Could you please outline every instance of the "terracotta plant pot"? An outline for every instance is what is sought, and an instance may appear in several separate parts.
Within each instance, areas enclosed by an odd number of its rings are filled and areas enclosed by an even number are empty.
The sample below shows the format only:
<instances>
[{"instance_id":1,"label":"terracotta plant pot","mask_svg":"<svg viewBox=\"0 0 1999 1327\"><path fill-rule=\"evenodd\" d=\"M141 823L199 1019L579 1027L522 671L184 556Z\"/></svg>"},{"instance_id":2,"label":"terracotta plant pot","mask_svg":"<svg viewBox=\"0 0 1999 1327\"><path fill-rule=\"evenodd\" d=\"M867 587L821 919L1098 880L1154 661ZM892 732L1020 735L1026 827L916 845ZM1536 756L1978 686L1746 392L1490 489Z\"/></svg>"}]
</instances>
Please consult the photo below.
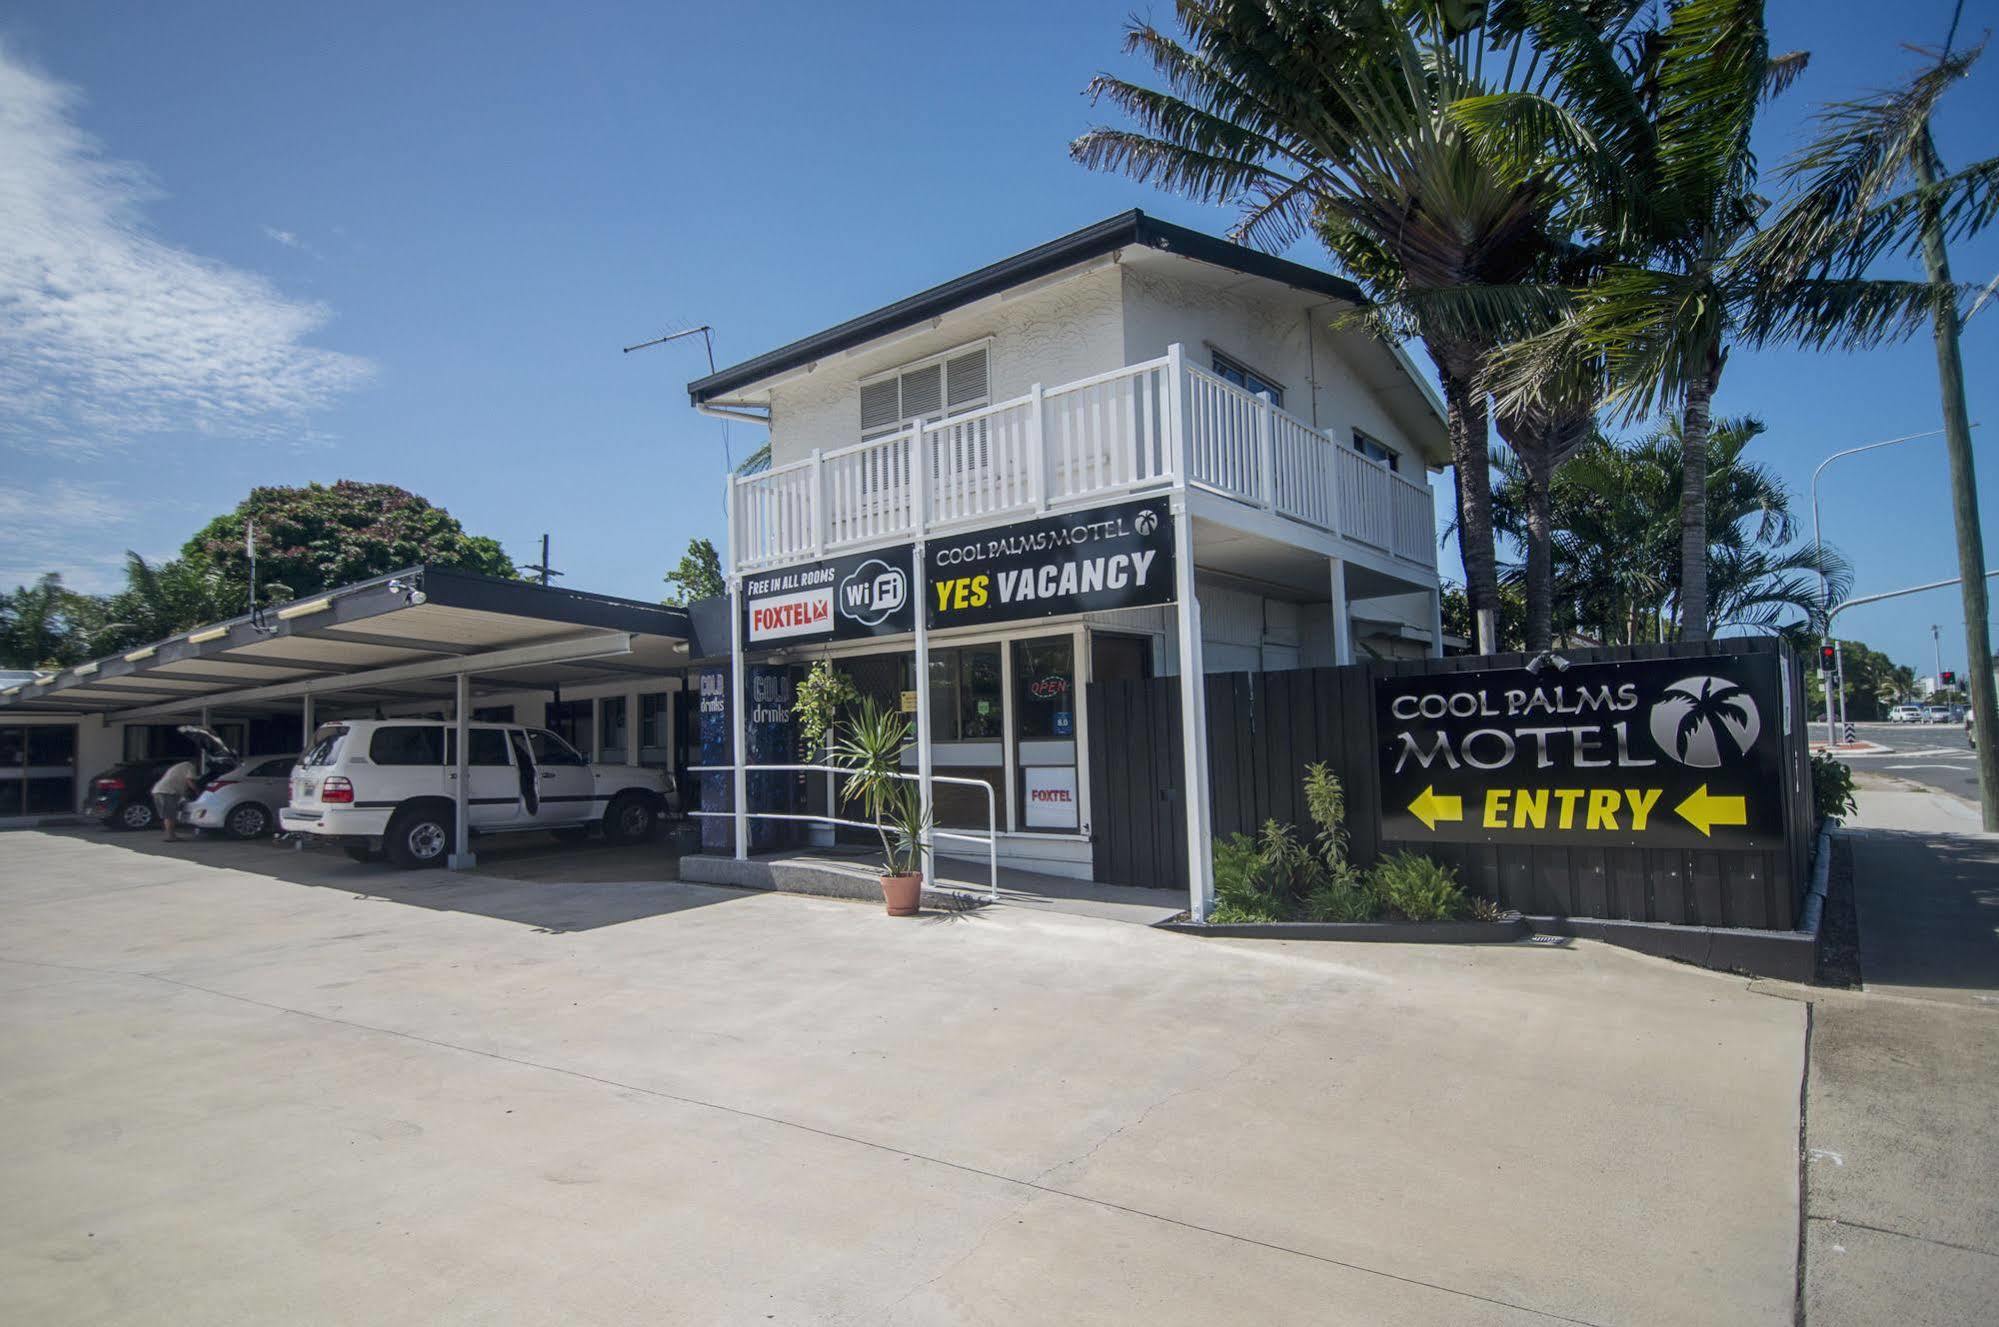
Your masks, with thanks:
<instances>
[{"instance_id":1,"label":"terracotta plant pot","mask_svg":"<svg viewBox=\"0 0 1999 1327\"><path fill-rule=\"evenodd\" d=\"M899 875L885 875L880 877L882 890L887 913L892 916L914 916L920 911L922 880L920 873Z\"/></svg>"}]
</instances>

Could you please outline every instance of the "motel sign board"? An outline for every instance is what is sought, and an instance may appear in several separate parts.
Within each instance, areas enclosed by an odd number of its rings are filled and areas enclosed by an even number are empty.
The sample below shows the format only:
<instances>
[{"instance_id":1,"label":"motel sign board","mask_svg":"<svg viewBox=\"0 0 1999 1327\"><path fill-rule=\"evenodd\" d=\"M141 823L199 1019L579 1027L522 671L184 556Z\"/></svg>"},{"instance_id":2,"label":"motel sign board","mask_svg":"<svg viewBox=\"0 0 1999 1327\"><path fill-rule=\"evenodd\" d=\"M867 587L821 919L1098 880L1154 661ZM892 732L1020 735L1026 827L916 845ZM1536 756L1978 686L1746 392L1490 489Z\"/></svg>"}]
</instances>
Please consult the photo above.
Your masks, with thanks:
<instances>
[{"instance_id":1,"label":"motel sign board","mask_svg":"<svg viewBox=\"0 0 1999 1327\"><path fill-rule=\"evenodd\" d=\"M913 631L915 603L910 587L913 546L905 544L744 577L745 640L751 647L851 639Z\"/></svg>"},{"instance_id":2,"label":"motel sign board","mask_svg":"<svg viewBox=\"0 0 1999 1327\"><path fill-rule=\"evenodd\" d=\"M1770 848L1784 844L1782 752L1785 726L1778 656L1765 654L1599 663L1380 678L1374 686L1383 837L1397 841L1670 848Z\"/></svg>"}]
</instances>

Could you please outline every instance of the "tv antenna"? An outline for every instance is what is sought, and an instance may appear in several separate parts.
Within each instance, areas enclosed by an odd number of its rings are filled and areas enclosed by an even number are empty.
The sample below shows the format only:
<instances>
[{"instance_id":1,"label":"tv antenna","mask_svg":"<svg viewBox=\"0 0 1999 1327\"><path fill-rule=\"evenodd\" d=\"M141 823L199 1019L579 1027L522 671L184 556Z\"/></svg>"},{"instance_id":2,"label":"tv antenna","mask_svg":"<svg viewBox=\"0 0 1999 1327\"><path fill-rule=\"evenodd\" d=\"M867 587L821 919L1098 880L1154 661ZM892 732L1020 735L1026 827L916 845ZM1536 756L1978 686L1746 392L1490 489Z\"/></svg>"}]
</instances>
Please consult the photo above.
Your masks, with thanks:
<instances>
[{"instance_id":1,"label":"tv antenna","mask_svg":"<svg viewBox=\"0 0 1999 1327\"><path fill-rule=\"evenodd\" d=\"M625 354L700 334L703 338L710 375L715 373L715 362L712 343L712 326L705 324L672 332L623 348ZM730 443L729 422L726 418L721 418L722 438L728 470L733 474L734 468Z\"/></svg>"}]
</instances>

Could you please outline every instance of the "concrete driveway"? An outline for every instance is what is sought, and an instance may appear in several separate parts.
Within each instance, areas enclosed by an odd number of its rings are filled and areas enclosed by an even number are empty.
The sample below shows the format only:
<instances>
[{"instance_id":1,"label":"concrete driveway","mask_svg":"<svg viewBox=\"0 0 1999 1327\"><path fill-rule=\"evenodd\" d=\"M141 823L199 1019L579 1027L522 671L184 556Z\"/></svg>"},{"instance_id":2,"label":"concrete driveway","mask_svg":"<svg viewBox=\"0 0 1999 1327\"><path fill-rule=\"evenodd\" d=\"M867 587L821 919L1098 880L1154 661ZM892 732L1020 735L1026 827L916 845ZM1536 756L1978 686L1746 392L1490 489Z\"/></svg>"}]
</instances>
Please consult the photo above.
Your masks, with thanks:
<instances>
[{"instance_id":1,"label":"concrete driveway","mask_svg":"<svg viewBox=\"0 0 1999 1327\"><path fill-rule=\"evenodd\" d=\"M898 921L865 904L679 884L424 877L230 844L169 853L115 838L24 831L0 836L0 1321L32 1323L1765 1323L1794 1320L1804 1007L1748 992L1745 982L1590 945L1461 948L1201 941L1117 922L1017 908Z\"/></svg>"}]
</instances>

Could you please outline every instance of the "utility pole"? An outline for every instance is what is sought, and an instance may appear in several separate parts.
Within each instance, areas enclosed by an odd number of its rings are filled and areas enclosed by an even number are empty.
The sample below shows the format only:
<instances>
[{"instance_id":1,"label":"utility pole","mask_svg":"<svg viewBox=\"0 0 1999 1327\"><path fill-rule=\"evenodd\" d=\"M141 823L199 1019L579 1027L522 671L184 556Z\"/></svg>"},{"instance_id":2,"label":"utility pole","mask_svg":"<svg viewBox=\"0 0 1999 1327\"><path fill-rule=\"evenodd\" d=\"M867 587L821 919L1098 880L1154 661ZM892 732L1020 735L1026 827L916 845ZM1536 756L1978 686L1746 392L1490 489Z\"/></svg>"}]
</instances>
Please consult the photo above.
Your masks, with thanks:
<instances>
[{"instance_id":1,"label":"utility pole","mask_svg":"<svg viewBox=\"0 0 1999 1327\"><path fill-rule=\"evenodd\" d=\"M552 569L550 562L550 536L545 532L541 537L541 554L539 563L525 566L523 570L537 574L540 586L547 587L551 577L559 577L565 573Z\"/></svg>"},{"instance_id":2,"label":"utility pole","mask_svg":"<svg viewBox=\"0 0 1999 1327\"><path fill-rule=\"evenodd\" d=\"M1923 254L1927 277L1937 293L1933 312L1934 336L1952 486L1972 711L1978 733L1985 738L1977 747L1983 829L1999 832L1999 743L1991 736L1999 731L1999 695L1995 695L1983 546L1960 345L1960 324L1947 249L1944 222L1939 205L1933 198L1921 204ZM1943 170L1929 125L1925 123L1914 153L1915 174L1923 189L1933 188Z\"/></svg>"},{"instance_id":3,"label":"utility pole","mask_svg":"<svg viewBox=\"0 0 1999 1327\"><path fill-rule=\"evenodd\" d=\"M1940 646L1940 628L1939 624L1933 624L1932 628L1935 672L1933 674L1933 681L1936 690L1940 690L1942 685L1942 676Z\"/></svg>"}]
</instances>

